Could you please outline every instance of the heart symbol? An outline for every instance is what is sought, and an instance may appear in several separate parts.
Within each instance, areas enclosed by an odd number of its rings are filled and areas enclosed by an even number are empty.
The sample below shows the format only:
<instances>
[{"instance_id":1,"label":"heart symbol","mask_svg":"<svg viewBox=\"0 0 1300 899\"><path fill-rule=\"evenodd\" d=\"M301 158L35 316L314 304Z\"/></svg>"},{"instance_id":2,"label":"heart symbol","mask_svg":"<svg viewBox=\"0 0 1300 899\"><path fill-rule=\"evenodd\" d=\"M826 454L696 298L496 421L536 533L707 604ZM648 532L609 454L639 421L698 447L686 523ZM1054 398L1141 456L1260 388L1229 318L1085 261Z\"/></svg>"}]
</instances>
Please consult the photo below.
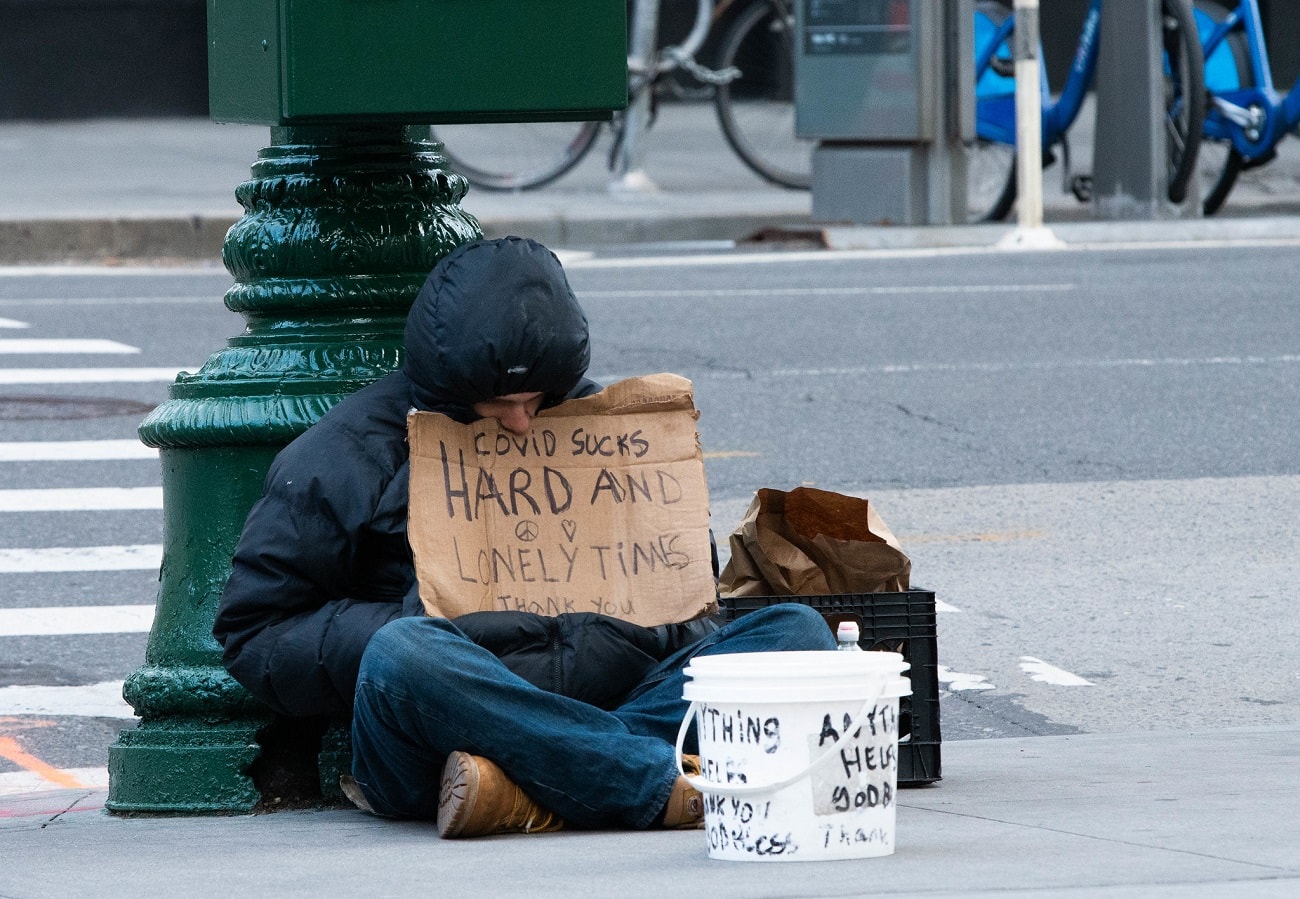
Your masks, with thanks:
<instances>
[{"instance_id":1,"label":"heart symbol","mask_svg":"<svg viewBox=\"0 0 1300 899\"><path fill-rule=\"evenodd\" d=\"M572 520L566 519L561 522L562 528L569 542L573 542L577 529L577 523Z\"/></svg>"}]
</instances>

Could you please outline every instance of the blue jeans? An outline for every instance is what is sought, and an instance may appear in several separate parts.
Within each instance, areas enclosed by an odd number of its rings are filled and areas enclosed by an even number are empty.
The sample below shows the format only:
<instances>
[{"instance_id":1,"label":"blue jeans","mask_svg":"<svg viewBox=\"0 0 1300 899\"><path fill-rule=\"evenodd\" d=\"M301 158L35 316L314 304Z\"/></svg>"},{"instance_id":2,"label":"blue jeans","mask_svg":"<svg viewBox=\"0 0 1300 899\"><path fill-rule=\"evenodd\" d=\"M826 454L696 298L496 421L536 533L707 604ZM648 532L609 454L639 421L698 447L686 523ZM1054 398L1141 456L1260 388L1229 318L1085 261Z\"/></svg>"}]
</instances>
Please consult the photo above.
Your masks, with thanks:
<instances>
[{"instance_id":1,"label":"blue jeans","mask_svg":"<svg viewBox=\"0 0 1300 899\"><path fill-rule=\"evenodd\" d=\"M613 712L538 688L512 673L494 655L469 640L452 622L439 618L399 618L380 629L368 644L361 662L352 723L353 775L377 813L391 817L431 819L436 817L441 769L449 752L464 751L491 759L532 799L573 826L585 828L647 828L666 804L677 777L673 745L689 704L682 699L683 669L695 655L785 650L834 650L835 640L820 614L799 604L783 604L747 614L659 663Z\"/></svg>"}]
</instances>

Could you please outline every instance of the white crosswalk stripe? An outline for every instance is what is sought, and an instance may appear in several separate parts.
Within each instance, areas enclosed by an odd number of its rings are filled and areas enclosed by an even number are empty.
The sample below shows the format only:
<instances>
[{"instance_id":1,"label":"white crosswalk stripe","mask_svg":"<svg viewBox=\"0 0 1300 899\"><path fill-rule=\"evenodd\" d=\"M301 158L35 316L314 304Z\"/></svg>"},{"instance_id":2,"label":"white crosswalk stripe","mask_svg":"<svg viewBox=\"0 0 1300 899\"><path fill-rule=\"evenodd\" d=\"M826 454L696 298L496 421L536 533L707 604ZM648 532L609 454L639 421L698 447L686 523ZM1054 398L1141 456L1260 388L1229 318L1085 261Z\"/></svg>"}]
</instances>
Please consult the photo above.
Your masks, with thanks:
<instances>
[{"instance_id":1,"label":"white crosswalk stripe","mask_svg":"<svg viewBox=\"0 0 1300 899\"><path fill-rule=\"evenodd\" d=\"M155 609L153 604L56 607L0 609L0 637L127 633L147 633L152 625Z\"/></svg>"},{"instance_id":2,"label":"white crosswalk stripe","mask_svg":"<svg viewBox=\"0 0 1300 899\"><path fill-rule=\"evenodd\" d=\"M0 462L29 461L85 461L157 458L158 450L147 446L137 440L72 440L68 441L28 441L0 442Z\"/></svg>"},{"instance_id":3,"label":"white crosswalk stripe","mask_svg":"<svg viewBox=\"0 0 1300 899\"><path fill-rule=\"evenodd\" d=\"M162 561L162 544L142 544L140 545L78 547L18 548L0 549L0 573L72 572L76 571L143 570L157 569Z\"/></svg>"},{"instance_id":4,"label":"white crosswalk stripe","mask_svg":"<svg viewBox=\"0 0 1300 899\"><path fill-rule=\"evenodd\" d=\"M133 368L0 368L0 385L40 384L127 383L172 382L181 371L197 372L199 366Z\"/></svg>"},{"instance_id":5,"label":"white crosswalk stripe","mask_svg":"<svg viewBox=\"0 0 1300 899\"><path fill-rule=\"evenodd\" d=\"M152 602L119 604L0 607L0 638L16 638L148 633L156 611ZM0 547L0 578L77 572L158 571L163 552L161 543L111 545ZM20 722L63 717L130 718L135 713L121 697L122 680L110 680L83 685L19 684L0 686L0 717ZM0 489L0 514L34 512L107 512L162 509L161 486L122 487L102 485L73 488L45 488L37 484L16 489ZM133 439L85 439L81 440L18 440L0 443L0 463L45 462L74 465L81 462L142 460L157 465L158 451ZM86 367L52 368L0 367L0 385L38 385L172 382L180 371L196 371L198 366L122 368ZM0 355L71 354L137 355L141 349L110 339L0 339ZM61 768L59 783L50 783L50 769L0 771L0 795L36 791L75 782L93 788L107 785L104 768ZM0 328L27 328L26 322L0 318ZM21 743L22 724L10 739Z\"/></svg>"},{"instance_id":6,"label":"white crosswalk stripe","mask_svg":"<svg viewBox=\"0 0 1300 899\"><path fill-rule=\"evenodd\" d=\"M0 512L118 511L123 510L162 510L163 496L162 487L112 487L88 488L45 488L0 490Z\"/></svg>"},{"instance_id":7,"label":"white crosswalk stripe","mask_svg":"<svg viewBox=\"0 0 1300 899\"><path fill-rule=\"evenodd\" d=\"M116 341L101 339L0 339L0 354L135 354L140 352L139 348L120 343Z\"/></svg>"},{"instance_id":8,"label":"white crosswalk stripe","mask_svg":"<svg viewBox=\"0 0 1300 899\"><path fill-rule=\"evenodd\" d=\"M134 717L134 710L121 697L123 681L111 681L82 686L31 686L23 685L0 687L0 716L73 716L127 718Z\"/></svg>"}]
</instances>

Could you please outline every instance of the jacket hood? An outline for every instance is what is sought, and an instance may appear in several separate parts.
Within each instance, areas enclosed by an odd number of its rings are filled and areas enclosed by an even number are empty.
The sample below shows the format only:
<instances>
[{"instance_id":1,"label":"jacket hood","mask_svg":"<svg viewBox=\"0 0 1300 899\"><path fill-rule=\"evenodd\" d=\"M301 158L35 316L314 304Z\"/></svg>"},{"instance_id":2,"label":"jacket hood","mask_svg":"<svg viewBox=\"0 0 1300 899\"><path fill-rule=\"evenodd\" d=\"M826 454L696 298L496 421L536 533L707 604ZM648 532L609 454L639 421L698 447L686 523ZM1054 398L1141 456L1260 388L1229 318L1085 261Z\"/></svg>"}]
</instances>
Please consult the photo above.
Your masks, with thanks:
<instances>
[{"instance_id":1,"label":"jacket hood","mask_svg":"<svg viewBox=\"0 0 1300 899\"><path fill-rule=\"evenodd\" d=\"M558 404L581 382L590 361L587 320L554 253L532 240L510 237L466 244L449 253L430 274L414 302L406 323L404 372L412 383L412 398L417 408L441 411L463 421L473 420L471 405L510 394L543 392L543 407Z\"/></svg>"}]
</instances>

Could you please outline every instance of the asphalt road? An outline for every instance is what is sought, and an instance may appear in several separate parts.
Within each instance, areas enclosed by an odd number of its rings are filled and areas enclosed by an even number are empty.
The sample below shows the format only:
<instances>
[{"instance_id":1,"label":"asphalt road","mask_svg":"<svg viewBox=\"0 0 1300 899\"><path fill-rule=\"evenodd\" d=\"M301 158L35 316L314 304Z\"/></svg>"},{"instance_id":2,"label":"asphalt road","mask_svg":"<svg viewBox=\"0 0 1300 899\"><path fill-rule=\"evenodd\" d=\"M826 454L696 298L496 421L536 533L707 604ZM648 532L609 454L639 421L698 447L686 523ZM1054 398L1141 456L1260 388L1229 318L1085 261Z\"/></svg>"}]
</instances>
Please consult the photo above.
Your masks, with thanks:
<instances>
[{"instance_id":1,"label":"asphalt road","mask_svg":"<svg viewBox=\"0 0 1300 899\"><path fill-rule=\"evenodd\" d=\"M758 487L808 485L870 497L913 559L913 583L938 591L944 739L1294 723L1300 718L1300 620L1292 608L1300 575L1300 308L1293 297L1297 247L1200 246L1057 253L832 254L696 250L565 255L571 279L591 318L596 379L674 370L695 380L715 528L723 544ZM221 270L137 271L103 269L57 274L0 272L0 318L0 339L111 340L139 351L0 353L0 452L25 455L13 442L130 441L145 410L166 397L166 381L54 383L24 369L194 367L243 327L219 302L229 277ZM128 459L0 461L0 612L16 609L148 604L156 591L156 563L118 570L50 571L18 550L57 547L150 547L162 542L158 509L23 511L21 491L46 488L155 488L160 483L156 458ZM0 738L55 768L95 771L124 720L112 700L82 694L80 714L16 714L24 689L112 684L144 662L145 633L127 632L73 635L0 635ZM23 770L12 754L0 757L0 779Z\"/></svg>"}]
</instances>

